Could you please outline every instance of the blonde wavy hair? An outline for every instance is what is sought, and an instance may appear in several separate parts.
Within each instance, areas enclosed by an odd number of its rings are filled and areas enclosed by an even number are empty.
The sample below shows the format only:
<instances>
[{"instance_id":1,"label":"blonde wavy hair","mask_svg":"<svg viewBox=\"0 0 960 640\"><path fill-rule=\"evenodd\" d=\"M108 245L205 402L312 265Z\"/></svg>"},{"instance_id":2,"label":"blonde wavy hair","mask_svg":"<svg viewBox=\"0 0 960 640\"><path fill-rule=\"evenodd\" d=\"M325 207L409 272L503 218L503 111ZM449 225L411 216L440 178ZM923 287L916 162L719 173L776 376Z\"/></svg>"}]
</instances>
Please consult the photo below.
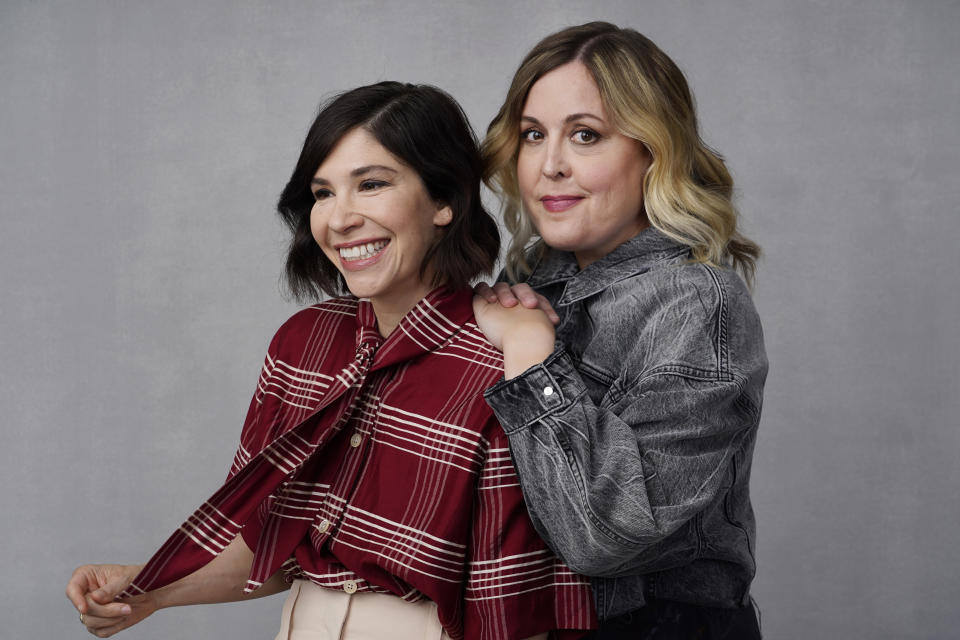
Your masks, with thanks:
<instances>
[{"instance_id":1,"label":"blonde wavy hair","mask_svg":"<svg viewBox=\"0 0 960 640\"><path fill-rule=\"evenodd\" d=\"M502 196L504 220L513 237L507 256L507 271L512 280L531 271L526 255L533 244L538 252L546 250L527 214L523 210L517 176L517 159L520 137L520 119L527 96L533 84L550 70L577 60L589 70L598 88L604 107L620 132L643 143L653 159L644 179L644 210L651 225L690 248L694 261L715 265L730 264L751 284L761 248L737 231L738 214L732 202L733 182L721 156L700 139L693 98L684 76L675 63L649 39L635 31L601 21L564 29L546 37L531 50L516 72L503 105L489 126L482 148L485 184Z\"/></svg>"}]
</instances>

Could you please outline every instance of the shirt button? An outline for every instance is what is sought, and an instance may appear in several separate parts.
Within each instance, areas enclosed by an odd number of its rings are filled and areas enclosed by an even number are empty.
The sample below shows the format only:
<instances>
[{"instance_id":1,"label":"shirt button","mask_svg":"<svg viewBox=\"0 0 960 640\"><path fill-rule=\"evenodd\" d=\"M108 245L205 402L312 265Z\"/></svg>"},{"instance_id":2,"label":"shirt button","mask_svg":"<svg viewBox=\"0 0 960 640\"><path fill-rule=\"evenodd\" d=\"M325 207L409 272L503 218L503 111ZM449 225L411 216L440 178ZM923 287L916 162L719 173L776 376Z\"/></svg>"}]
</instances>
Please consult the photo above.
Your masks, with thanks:
<instances>
[{"instance_id":1,"label":"shirt button","mask_svg":"<svg viewBox=\"0 0 960 640\"><path fill-rule=\"evenodd\" d=\"M550 396L554 394L554 390L552 386L545 386L543 390L543 394L546 396Z\"/></svg>"},{"instance_id":2,"label":"shirt button","mask_svg":"<svg viewBox=\"0 0 960 640\"><path fill-rule=\"evenodd\" d=\"M354 448L358 447L361 443L363 437L358 433L354 433L351 437L350 442L350 446Z\"/></svg>"},{"instance_id":3,"label":"shirt button","mask_svg":"<svg viewBox=\"0 0 960 640\"><path fill-rule=\"evenodd\" d=\"M318 529L321 534L326 534L329 529L331 524L329 520L325 519L318 524Z\"/></svg>"},{"instance_id":4,"label":"shirt button","mask_svg":"<svg viewBox=\"0 0 960 640\"><path fill-rule=\"evenodd\" d=\"M349 594L353 594L357 591L358 587L356 581L352 580L347 580L343 585L343 589L345 593Z\"/></svg>"}]
</instances>

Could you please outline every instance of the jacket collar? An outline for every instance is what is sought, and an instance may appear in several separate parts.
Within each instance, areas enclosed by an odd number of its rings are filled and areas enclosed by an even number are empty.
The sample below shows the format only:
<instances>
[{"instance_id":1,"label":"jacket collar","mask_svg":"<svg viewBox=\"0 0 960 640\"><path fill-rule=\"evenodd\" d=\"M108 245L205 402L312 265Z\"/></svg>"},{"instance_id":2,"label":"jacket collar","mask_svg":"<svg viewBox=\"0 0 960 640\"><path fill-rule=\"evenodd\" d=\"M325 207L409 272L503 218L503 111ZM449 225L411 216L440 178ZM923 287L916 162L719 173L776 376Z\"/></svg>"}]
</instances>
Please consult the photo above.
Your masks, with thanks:
<instances>
[{"instance_id":1,"label":"jacket collar","mask_svg":"<svg viewBox=\"0 0 960 640\"><path fill-rule=\"evenodd\" d=\"M562 295L557 301L557 306L565 306L597 294L616 282L649 270L657 264L689 253L689 247L671 238L656 228L650 226L603 257L580 270L573 253L550 249L536 265L527 282L533 288L556 284L565 283Z\"/></svg>"}]
</instances>

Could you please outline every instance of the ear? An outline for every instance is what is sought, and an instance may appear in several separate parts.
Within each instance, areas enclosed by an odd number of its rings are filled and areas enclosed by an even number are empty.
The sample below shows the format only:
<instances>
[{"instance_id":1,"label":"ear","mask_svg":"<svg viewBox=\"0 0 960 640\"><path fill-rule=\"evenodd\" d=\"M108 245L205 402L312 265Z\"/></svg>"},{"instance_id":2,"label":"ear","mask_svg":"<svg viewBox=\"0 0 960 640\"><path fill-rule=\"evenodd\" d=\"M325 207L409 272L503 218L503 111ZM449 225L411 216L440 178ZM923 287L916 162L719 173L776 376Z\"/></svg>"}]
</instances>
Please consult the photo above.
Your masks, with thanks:
<instances>
[{"instance_id":1,"label":"ear","mask_svg":"<svg viewBox=\"0 0 960 640\"><path fill-rule=\"evenodd\" d=\"M452 222L453 214L450 206L443 204L436 211L433 218L433 224L439 227L446 226Z\"/></svg>"}]
</instances>

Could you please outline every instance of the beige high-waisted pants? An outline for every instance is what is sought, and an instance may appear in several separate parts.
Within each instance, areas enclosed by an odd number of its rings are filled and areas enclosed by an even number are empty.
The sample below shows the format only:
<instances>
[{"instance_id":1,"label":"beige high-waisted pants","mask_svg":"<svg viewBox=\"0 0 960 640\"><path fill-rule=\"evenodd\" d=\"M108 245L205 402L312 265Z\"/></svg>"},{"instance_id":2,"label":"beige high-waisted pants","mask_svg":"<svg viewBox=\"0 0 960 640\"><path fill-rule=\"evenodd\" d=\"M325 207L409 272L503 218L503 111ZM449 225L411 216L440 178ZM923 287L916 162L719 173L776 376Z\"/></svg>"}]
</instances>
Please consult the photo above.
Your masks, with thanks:
<instances>
[{"instance_id":1,"label":"beige high-waisted pants","mask_svg":"<svg viewBox=\"0 0 960 640\"><path fill-rule=\"evenodd\" d=\"M281 627L275 640L450 640L439 623L436 604L428 600L412 603L390 594L364 592L352 594L320 587L306 580L295 580L283 608Z\"/></svg>"}]
</instances>

